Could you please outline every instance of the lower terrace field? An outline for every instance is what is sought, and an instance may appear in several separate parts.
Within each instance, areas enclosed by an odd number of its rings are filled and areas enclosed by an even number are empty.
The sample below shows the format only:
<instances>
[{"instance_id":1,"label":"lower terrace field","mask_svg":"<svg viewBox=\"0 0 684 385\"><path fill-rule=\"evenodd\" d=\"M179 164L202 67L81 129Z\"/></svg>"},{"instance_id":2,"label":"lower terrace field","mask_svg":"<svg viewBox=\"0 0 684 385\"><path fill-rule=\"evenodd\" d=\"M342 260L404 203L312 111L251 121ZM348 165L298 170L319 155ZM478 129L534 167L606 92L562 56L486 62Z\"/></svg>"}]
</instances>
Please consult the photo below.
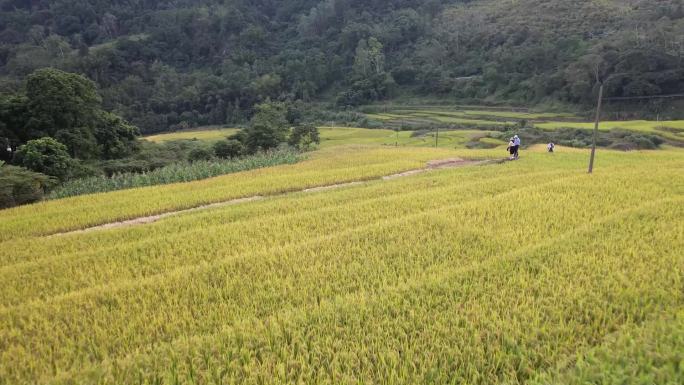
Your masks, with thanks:
<instances>
[{"instance_id":1,"label":"lower terrace field","mask_svg":"<svg viewBox=\"0 0 684 385\"><path fill-rule=\"evenodd\" d=\"M385 128L377 129L352 128L332 126L319 128L321 137L321 146L325 148L341 144L373 144L411 146L434 146L435 142L434 131L436 127L443 127L437 146L446 148L489 147L506 144L490 137L494 130L514 129L523 121L528 125L548 132L565 128L591 131L595 127L593 122L583 121L578 117L569 113L525 112L500 108L494 109L431 107L394 107L386 109L379 106L379 112L364 114L370 121ZM600 123L600 131L620 130L657 135L676 145L684 145L684 120L658 121L637 120L625 121L615 121L607 120ZM168 133L149 136L144 139L154 142L163 142L175 140L199 140L211 143L225 138L236 133L238 129L213 127L206 127L194 130ZM396 128L402 128L397 137Z\"/></svg>"},{"instance_id":2,"label":"lower terrace field","mask_svg":"<svg viewBox=\"0 0 684 385\"><path fill-rule=\"evenodd\" d=\"M226 138L238 132L238 129L231 128L211 127L202 127L194 130L181 131L152 135L145 137L146 140L158 143L175 140L199 140L209 142L215 142Z\"/></svg>"},{"instance_id":3,"label":"lower terrace field","mask_svg":"<svg viewBox=\"0 0 684 385\"><path fill-rule=\"evenodd\" d=\"M380 176L424 167L428 160L451 158L501 158L501 150L463 150L404 147L344 146L321 149L303 162L183 184L138 189L59 200L3 211L0 231L0 384L490 384L683 383L684 347L684 151L599 152L595 175L585 174L587 151L558 148L557 154L545 154L540 145L524 152L520 161L437 170L390 180L376 180ZM259 194L270 198L166 218L152 224L54 236L45 235L111 221ZM303 193L304 188L361 180L369 182L337 189Z\"/></svg>"},{"instance_id":4,"label":"lower terrace field","mask_svg":"<svg viewBox=\"0 0 684 385\"><path fill-rule=\"evenodd\" d=\"M684 121L661 121L657 122L653 121L637 120L631 121L607 121L601 122L599 129L605 131L617 129L647 133L660 135L668 139L684 142ZM534 125L545 130L553 130L563 128L573 128L591 130L594 128L594 123L578 122L547 122Z\"/></svg>"},{"instance_id":5,"label":"lower terrace field","mask_svg":"<svg viewBox=\"0 0 684 385\"><path fill-rule=\"evenodd\" d=\"M343 127L319 127L321 143L321 148L350 144L415 146L426 147L434 146L436 142L434 130L416 131L399 131L388 129L374 129ZM451 130L441 132L437 143L439 147L452 148L465 148L467 144L480 143L486 143L492 145L504 145L504 142L485 137L492 131L474 130ZM207 142L211 142L223 139L236 133L237 129L213 128L206 128L193 131L176 132L145 137L146 140L157 142L164 142L176 140L197 140Z\"/></svg>"},{"instance_id":6,"label":"lower terrace field","mask_svg":"<svg viewBox=\"0 0 684 385\"><path fill-rule=\"evenodd\" d=\"M451 130L439 132L436 140L435 130L417 131L397 131L386 129L373 129L338 127L320 127L321 147L326 148L346 144L379 144L387 146L399 145L397 146L431 147L436 146L444 148L465 148L469 145L481 145L485 144L490 146L505 145L505 142L486 137L492 131L476 130Z\"/></svg>"},{"instance_id":7,"label":"lower terrace field","mask_svg":"<svg viewBox=\"0 0 684 385\"><path fill-rule=\"evenodd\" d=\"M368 118L387 126L415 126L441 124L441 125L483 130L501 128L505 126L514 127L524 120L528 126L550 131L566 128L589 130L594 129L594 122L582 121L579 117L565 113L549 113L508 111L504 109L469 109L441 107L425 108L427 107L405 108L397 107L388 109L389 112L381 112L365 114ZM622 130L659 135L664 138L679 143L684 143L684 121L680 120L670 121L648 121L644 120L614 121L601 121L600 127L601 131Z\"/></svg>"}]
</instances>

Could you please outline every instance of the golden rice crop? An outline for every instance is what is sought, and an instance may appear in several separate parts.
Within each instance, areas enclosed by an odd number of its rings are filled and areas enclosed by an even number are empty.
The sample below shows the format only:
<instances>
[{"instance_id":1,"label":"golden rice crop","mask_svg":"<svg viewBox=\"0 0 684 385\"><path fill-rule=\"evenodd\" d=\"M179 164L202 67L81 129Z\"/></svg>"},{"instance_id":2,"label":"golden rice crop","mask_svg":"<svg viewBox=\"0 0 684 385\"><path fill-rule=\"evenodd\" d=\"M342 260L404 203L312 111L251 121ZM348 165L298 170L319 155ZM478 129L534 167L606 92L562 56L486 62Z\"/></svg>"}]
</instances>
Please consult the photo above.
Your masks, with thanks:
<instances>
[{"instance_id":1,"label":"golden rice crop","mask_svg":"<svg viewBox=\"0 0 684 385\"><path fill-rule=\"evenodd\" d=\"M684 357L684 310L674 313L652 314L647 321L639 325L633 324L622 328L619 333L608 337L599 345L582 354L575 363L540 375L529 382L532 384L551 384L576 385L592 383L612 383L616 380L638 379L643 384L662 384L677 383L671 380L681 380L681 364Z\"/></svg>"},{"instance_id":2,"label":"golden rice crop","mask_svg":"<svg viewBox=\"0 0 684 385\"><path fill-rule=\"evenodd\" d=\"M0 245L0 384L42 383L65 384L252 384L319 383L323 384L394 383L543 383L596 374L596 370L569 368L570 363L601 349L608 336L628 336L672 318L684 309L684 222L683 152L677 150L635 153L600 152L595 176L585 175L585 152L525 153L520 162L437 171L390 181L378 181L339 190L294 194L170 218L150 225L52 237L16 234ZM391 151L366 149L354 151L360 166L379 164L377 171L392 168L374 156L395 160ZM627 360L640 353L622 342L613 344ZM413 159L444 154L406 149L402 156ZM681 372L661 372L660 377L671 382L681 379ZM348 174L329 168L333 175L368 175L350 165ZM681 335L681 327L659 328L669 335ZM252 176L280 181L276 172ZM605 358L594 367L618 367ZM633 360L660 367L638 355ZM481 151L478 156L496 156L496 151ZM74 209L83 203L65 201ZM663 344L673 350L682 345Z\"/></svg>"},{"instance_id":3,"label":"golden rice crop","mask_svg":"<svg viewBox=\"0 0 684 385\"><path fill-rule=\"evenodd\" d=\"M206 127L201 127L191 130L182 131L152 135L144 137L144 139L156 143L160 143L177 140L198 140L208 142L214 142L223 140L237 133L240 129L230 128L225 128L214 126L208 126Z\"/></svg>"},{"instance_id":4,"label":"golden rice crop","mask_svg":"<svg viewBox=\"0 0 684 385\"><path fill-rule=\"evenodd\" d=\"M62 231L79 229L99 224L156 214L255 195L269 195L323 185L376 178L385 175L423 167L428 160L454 156L453 151L438 149L376 148L366 151L361 147L349 147L345 149L326 150L319 152L310 159L294 165L287 165L232 174L190 183L183 183L82 196L19 207L2 211L3 220L0 224L0 242L23 235L43 235Z\"/></svg>"}]
</instances>

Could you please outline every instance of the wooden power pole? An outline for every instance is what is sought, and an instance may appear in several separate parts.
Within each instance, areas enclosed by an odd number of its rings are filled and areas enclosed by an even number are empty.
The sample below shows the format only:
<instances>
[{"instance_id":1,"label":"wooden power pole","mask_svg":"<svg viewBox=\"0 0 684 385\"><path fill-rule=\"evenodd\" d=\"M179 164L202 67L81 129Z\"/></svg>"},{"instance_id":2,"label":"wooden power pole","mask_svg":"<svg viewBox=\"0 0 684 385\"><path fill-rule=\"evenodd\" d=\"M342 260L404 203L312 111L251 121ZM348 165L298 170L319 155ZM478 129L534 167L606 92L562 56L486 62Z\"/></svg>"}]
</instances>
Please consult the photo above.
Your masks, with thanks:
<instances>
[{"instance_id":1,"label":"wooden power pole","mask_svg":"<svg viewBox=\"0 0 684 385\"><path fill-rule=\"evenodd\" d=\"M596 148L596 143L597 143L600 118L602 103L603 96L604 82L600 82L599 94L596 112L595 123L593 134L592 145L591 150L590 161L588 171L589 174L593 173L594 164Z\"/></svg>"}]
</instances>

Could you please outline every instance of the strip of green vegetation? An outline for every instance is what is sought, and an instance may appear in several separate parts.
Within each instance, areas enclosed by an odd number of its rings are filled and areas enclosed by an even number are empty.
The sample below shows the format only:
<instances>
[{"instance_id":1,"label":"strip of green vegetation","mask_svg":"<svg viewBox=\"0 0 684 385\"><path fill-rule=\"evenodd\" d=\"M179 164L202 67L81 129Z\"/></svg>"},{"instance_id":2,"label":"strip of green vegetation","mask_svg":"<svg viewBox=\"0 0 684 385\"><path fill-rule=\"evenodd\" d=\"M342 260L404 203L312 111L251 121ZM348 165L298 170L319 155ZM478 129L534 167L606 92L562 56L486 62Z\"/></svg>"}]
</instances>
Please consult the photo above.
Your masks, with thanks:
<instances>
[{"instance_id":1,"label":"strip of green vegetation","mask_svg":"<svg viewBox=\"0 0 684 385\"><path fill-rule=\"evenodd\" d=\"M369 119L381 121L385 121L394 120L395 118L386 114L366 114L366 115Z\"/></svg>"},{"instance_id":2,"label":"strip of green vegetation","mask_svg":"<svg viewBox=\"0 0 684 385\"><path fill-rule=\"evenodd\" d=\"M575 118L576 116L572 114L568 113L549 113L527 112L517 112L482 110L466 110L463 112L467 115L489 116L505 118L522 119L555 119L568 118Z\"/></svg>"},{"instance_id":3,"label":"strip of green vegetation","mask_svg":"<svg viewBox=\"0 0 684 385\"><path fill-rule=\"evenodd\" d=\"M620 129L645 133L656 134L669 139L681 141L684 140L684 120L674 121L656 121L634 120L632 121L605 121L600 123L599 129L603 131L610 131L616 129ZM594 128L594 123L590 122L548 122L544 123L535 124L535 127L545 130L557 130L563 128L585 129L590 130Z\"/></svg>"},{"instance_id":4,"label":"strip of green vegetation","mask_svg":"<svg viewBox=\"0 0 684 385\"><path fill-rule=\"evenodd\" d=\"M457 124L486 127L497 126L511 125L517 122L498 121L488 120L474 119L460 118L447 116L443 116L438 114L420 113L414 113L409 116L425 118L437 121L442 123Z\"/></svg>"},{"instance_id":5,"label":"strip of green vegetation","mask_svg":"<svg viewBox=\"0 0 684 385\"><path fill-rule=\"evenodd\" d=\"M425 107L419 108L390 109L391 113L383 113L367 114L366 116L372 119L388 123L398 123L402 121L417 120L463 126L499 129L498 127L515 126L520 122L506 119L533 120L543 120L538 123L534 123L535 128L548 131L556 131L562 129L591 130L594 126L593 122L554 121L551 119L577 118L573 115L568 113L549 113L502 111L479 109L468 109L451 111L434 108ZM621 130L647 134L657 135L668 140L679 142L684 142L684 120L670 121L657 121L634 120L630 121L601 121L600 130L606 132Z\"/></svg>"},{"instance_id":6,"label":"strip of green vegetation","mask_svg":"<svg viewBox=\"0 0 684 385\"><path fill-rule=\"evenodd\" d=\"M569 118L574 116L567 114L545 113L531 113L498 111L476 110L448 111L442 110L416 109L404 109L402 110L392 110L392 113L370 113L365 115L370 119L385 122L398 122L402 120L407 120L424 119L440 123L453 124L480 127L494 127L517 124L517 121L505 120L506 119L529 120L559 118Z\"/></svg>"},{"instance_id":7,"label":"strip of green vegetation","mask_svg":"<svg viewBox=\"0 0 684 385\"><path fill-rule=\"evenodd\" d=\"M366 116L370 119L385 122L401 123L403 121L415 121L416 119L436 122L441 123L485 127L502 126L508 124L514 124L517 122L495 121L493 120L479 119L474 116L469 118L461 118L447 114L430 112L413 112L405 114L367 114Z\"/></svg>"},{"instance_id":8,"label":"strip of green vegetation","mask_svg":"<svg viewBox=\"0 0 684 385\"><path fill-rule=\"evenodd\" d=\"M304 159L304 155L292 150L282 150L262 153L235 159L201 161L191 162L181 162L167 166L145 173L123 173L108 177L99 176L71 180L58 187L49 194L48 199L56 199L73 196L134 188L147 186L186 182L214 177L221 175L284 164L293 164Z\"/></svg>"},{"instance_id":9,"label":"strip of green vegetation","mask_svg":"<svg viewBox=\"0 0 684 385\"><path fill-rule=\"evenodd\" d=\"M637 131L648 132L670 128L684 132L684 121L656 121L635 120L631 121L602 121L600 124L600 129L605 130L609 130L615 128L629 129ZM544 129L571 128L580 128L593 129L594 125L594 122L548 122L546 123L535 124L536 127Z\"/></svg>"},{"instance_id":10,"label":"strip of green vegetation","mask_svg":"<svg viewBox=\"0 0 684 385\"><path fill-rule=\"evenodd\" d=\"M548 113L526 112L507 111L497 110L486 110L482 109L472 110L469 109L452 111L444 110L418 109L408 109L404 110L395 110L394 113L414 114L418 113L432 115L436 115L471 118L495 118L518 119L529 119L533 120L542 119L551 119L574 118L574 114L564 113Z\"/></svg>"}]
</instances>

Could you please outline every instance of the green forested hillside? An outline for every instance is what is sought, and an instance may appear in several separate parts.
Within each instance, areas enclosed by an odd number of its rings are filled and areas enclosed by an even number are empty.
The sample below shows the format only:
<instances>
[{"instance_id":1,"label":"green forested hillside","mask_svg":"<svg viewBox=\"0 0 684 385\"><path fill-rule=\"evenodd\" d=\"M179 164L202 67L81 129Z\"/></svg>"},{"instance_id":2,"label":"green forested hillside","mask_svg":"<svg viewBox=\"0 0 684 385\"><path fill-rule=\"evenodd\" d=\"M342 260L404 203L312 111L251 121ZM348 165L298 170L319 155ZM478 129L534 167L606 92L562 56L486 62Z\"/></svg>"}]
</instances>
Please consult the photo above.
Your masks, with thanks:
<instances>
[{"instance_id":1,"label":"green forested hillside","mask_svg":"<svg viewBox=\"0 0 684 385\"><path fill-rule=\"evenodd\" d=\"M253 105L267 98L333 102L342 107L402 96L533 104L543 102L585 105L592 103L596 68L604 75L615 74L607 88L608 96L640 96L684 92L684 2L680 0L425 0L174 0L103 1L99 0L0 0L0 90L11 93L22 87L24 77L38 68L50 66L86 75L100 86L105 108L119 114L147 132L198 125L242 122L251 115ZM640 103L638 111L673 115L671 103Z\"/></svg>"}]
</instances>

